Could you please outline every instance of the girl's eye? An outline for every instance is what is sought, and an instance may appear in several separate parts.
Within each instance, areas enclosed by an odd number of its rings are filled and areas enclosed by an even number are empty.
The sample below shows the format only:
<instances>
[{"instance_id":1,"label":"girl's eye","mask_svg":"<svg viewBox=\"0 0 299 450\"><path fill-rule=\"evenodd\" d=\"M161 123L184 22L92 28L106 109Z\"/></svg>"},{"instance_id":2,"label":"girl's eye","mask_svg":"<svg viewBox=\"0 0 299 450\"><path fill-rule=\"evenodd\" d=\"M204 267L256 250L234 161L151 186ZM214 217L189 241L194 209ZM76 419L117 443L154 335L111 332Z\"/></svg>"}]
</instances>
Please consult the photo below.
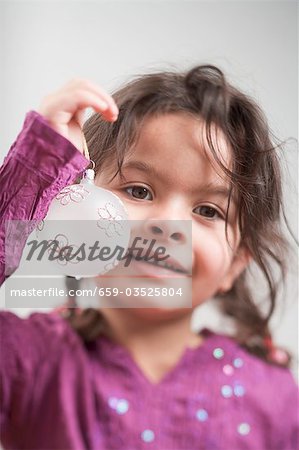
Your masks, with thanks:
<instances>
[{"instance_id":1,"label":"girl's eye","mask_svg":"<svg viewBox=\"0 0 299 450\"><path fill-rule=\"evenodd\" d=\"M193 212L202 216L209 219L214 219L218 218L223 219L222 215L218 212L218 210L213 207L207 205L203 205L194 209Z\"/></svg>"},{"instance_id":2,"label":"girl's eye","mask_svg":"<svg viewBox=\"0 0 299 450\"><path fill-rule=\"evenodd\" d=\"M148 200L152 200L153 198L151 193L148 189L143 186L141 186L135 185L137 186L133 186L125 188L126 193L127 192L133 197L137 199Z\"/></svg>"}]
</instances>

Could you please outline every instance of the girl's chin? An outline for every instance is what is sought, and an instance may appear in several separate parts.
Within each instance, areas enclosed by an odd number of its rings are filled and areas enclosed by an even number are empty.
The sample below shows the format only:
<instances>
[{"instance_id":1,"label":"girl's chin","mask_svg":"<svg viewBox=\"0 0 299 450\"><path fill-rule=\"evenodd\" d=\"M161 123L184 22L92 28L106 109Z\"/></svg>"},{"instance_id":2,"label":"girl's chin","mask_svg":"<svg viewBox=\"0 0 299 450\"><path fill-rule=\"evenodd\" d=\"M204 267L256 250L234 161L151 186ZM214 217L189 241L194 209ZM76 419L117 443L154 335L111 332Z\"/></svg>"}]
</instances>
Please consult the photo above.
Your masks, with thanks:
<instances>
[{"instance_id":1,"label":"girl's chin","mask_svg":"<svg viewBox=\"0 0 299 450\"><path fill-rule=\"evenodd\" d=\"M150 307L152 308L128 308L129 314L142 318L151 320L158 320L173 319L185 316L192 313L192 308L156 308Z\"/></svg>"}]
</instances>

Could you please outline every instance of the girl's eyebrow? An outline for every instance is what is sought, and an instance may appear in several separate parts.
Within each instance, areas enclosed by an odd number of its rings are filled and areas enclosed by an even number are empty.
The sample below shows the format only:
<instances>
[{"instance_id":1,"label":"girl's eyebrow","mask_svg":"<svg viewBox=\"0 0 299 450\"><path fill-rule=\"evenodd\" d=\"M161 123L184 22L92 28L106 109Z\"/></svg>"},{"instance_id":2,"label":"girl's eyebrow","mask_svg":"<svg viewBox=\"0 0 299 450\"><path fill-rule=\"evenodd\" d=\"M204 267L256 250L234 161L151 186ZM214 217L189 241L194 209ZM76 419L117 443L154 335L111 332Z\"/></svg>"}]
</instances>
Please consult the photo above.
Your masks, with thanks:
<instances>
[{"instance_id":1,"label":"girl's eyebrow","mask_svg":"<svg viewBox=\"0 0 299 450\"><path fill-rule=\"evenodd\" d=\"M232 189L226 186L213 183L210 183L205 186L202 186L198 189L202 192L212 193L213 194L228 198L231 195L232 200L234 200L234 196L233 191Z\"/></svg>"},{"instance_id":2,"label":"girl's eyebrow","mask_svg":"<svg viewBox=\"0 0 299 450\"><path fill-rule=\"evenodd\" d=\"M128 161L127 163L123 163L120 174L120 176L125 182L126 178L126 177L123 171L127 169L134 169L148 174L156 179L160 179L161 175L158 170L157 170L152 166L144 162L136 160L131 160L133 161Z\"/></svg>"},{"instance_id":3,"label":"girl's eyebrow","mask_svg":"<svg viewBox=\"0 0 299 450\"><path fill-rule=\"evenodd\" d=\"M230 197L232 202L237 203L236 194L233 189L226 185L221 185L214 182L210 182L210 183L197 187L196 190L192 189L192 191L196 193L198 192L216 195L220 196L226 199ZM136 169L145 172L149 173L155 177L159 177L159 172L155 168L148 164L141 161L136 160L127 162L123 165L123 169Z\"/></svg>"},{"instance_id":4,"label":"girl's eyebrow","mask_svg":"<svg viewBox=\"0 0 299 450\"><path fill-rule=\"evenodd\" d=\"M238 200L237 199L237 194L235 190L232 186L226 185L222 185L214 182L210 182L210 183L198 187L198 191L202 193L212 194L213 195L222 197L225 199L229 199L230 197L230 201L237 205Z\"/></svg>"},{"instance_id":5,"label":"girl's eyebrow","mask_svg":"<svg viewBox=\"0 0 299 450\"><path fill-rule=\"evenodd\" d=\"M158 173L155 169L155 168L142 161L134 160L135 161L130 161L126 163L124 163L122 168L125 169L136 169L145 172L150 172L151 174L158 175Z\"/></svg>"}]
</instances>

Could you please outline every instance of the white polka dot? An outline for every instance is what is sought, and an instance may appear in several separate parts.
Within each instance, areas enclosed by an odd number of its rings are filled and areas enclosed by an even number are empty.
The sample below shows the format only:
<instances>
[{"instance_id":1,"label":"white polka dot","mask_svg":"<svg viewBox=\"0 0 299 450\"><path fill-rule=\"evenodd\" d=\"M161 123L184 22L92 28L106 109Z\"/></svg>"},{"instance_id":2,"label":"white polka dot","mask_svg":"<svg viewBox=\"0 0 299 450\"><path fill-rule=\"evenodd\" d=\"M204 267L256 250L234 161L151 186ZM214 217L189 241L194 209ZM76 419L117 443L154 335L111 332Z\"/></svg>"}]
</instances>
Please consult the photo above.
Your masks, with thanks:
<instances>
[{"instance_id":1,"label":"white polka dot","mask_svg":"<svg viewBox=\"0 0 299 450\"><path fill-rule=\"evenodd\" d=\"M121 415L126 413L127 412L129 408L129 404L127 400L123 399L120 399L117 403L116 409L117 413Z\"/></svg>"},{"instance_id":2,"label":"white polka dot","mask_svg":"<svg viewBox=\"0 0 299 450\"><path fill-rule=\"evenodd\" d=\"M234 392L235 396L240 397L241 397L245 394L245 390L243 386L242 385L238 385L234 387Z\"/></svg>"},{"instance_id":3,"label":"white polka dot","mask_svg":"<svg viewBox=\"0 0 299 450\"><path fill-rule=\"evenodd\" d=\"M108 402L109 406L113 409L115 409L117 405L118 399L115 397L109 397Z\"/></svg>"},{"instance_id":4,"label":"white polka dot","mask_svg":"<svg viewBox=\"0 0 299 450\"><path fill-rule=\"evenodd\" d=\"M152 442L155 438L154 432L152 430L148 429L144 430L141 434L141 437L144 442Z\"/></svg>"},{"instance_id":5,"label":"white polka dot","mask_svg":"<svg viewBox=\"0 0 299 450\"><path fill-rule=\"evenodd\" d=\"M234 367L239 368L243 366L243 360L240 358L235 358L233 362Z\"/></svg>"},{"instance_id":6,"label":"white polka dot","mask_svg":"<svg viewBox=\"0 0 299 450\"><path fill-rule=\"evenodd\" d=\"M223 397L228 398L230 398L232 395L233 391L231 386L227 385L223 385L221 388L221 392Z\"/></svg>"},{"instance_id":7,"label":"white polka dot","mask_svg":"<svg viewBox=\"0 0 299 450\"><path fill-rule=\"evenodd\" d=\"M224 374L229 376L233 374L234 373L234 369L231 365L227 364L223 366L223 372Z\"/></svg>"},{"instance_id":8,"label":"white polka dot","mask_svg":"<svg viewBox=\"0 0 299 450\"><path fill-rule=\"evenodd\" d=\"M224 353L223 349L218 347L219 348L215 348L213 351L213 355L216 359L220 359L223 358L224 354Z\"/></svg>"},{"instance_id":9,"label":"white polka dot","mask_svg":"<svg viewBox=\"0 0 299 450\"><path fill-rule=\"evenodd\" d=\"M247 423L240 423L238 426L238 433L242 435L246 435L249 434L250 430L251 429L249 424Z\"/></svg>"},{"instance_id":10,"label":"white polka dot","mask_svg":"<svg viewBox=\"0 0 299 450\"><path fill-rule=\"evenodd\" d=\"M202 422L207 420L208 418L208 414L206 410L204 409L200 409L196 412L196 416L198 420Z\"/></svg>"}]
</instances>

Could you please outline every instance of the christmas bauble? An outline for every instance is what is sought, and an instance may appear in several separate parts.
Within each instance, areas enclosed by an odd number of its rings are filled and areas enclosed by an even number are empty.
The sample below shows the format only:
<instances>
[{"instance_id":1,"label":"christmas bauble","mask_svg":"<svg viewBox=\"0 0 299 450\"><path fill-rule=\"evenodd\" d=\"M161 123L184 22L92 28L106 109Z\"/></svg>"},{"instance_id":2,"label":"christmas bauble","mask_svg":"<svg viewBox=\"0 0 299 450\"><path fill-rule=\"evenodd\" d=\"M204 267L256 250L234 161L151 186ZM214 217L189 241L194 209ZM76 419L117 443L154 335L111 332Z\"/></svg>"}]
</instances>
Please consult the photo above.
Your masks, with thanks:
<instances>
[{"instance_id":1,"label":"christmas bauble","mask_svg":"<svg viewBox=\"0 0 299 450\"><path fill-rule=\"evenodd\" d=\"M125 254L129 243L130 235L130 226L127 213L121 200L113 193L94 184L94 173L93 169L88 169L80 183L68 186L58 193L50 205L47 215L43 221L38 225L35 231L38 242L47 242L48 247L46 254L51 263L49 267L51 272L77 277L90 277L103 274L114 268Z\"/></svg>"}]
</instances>

